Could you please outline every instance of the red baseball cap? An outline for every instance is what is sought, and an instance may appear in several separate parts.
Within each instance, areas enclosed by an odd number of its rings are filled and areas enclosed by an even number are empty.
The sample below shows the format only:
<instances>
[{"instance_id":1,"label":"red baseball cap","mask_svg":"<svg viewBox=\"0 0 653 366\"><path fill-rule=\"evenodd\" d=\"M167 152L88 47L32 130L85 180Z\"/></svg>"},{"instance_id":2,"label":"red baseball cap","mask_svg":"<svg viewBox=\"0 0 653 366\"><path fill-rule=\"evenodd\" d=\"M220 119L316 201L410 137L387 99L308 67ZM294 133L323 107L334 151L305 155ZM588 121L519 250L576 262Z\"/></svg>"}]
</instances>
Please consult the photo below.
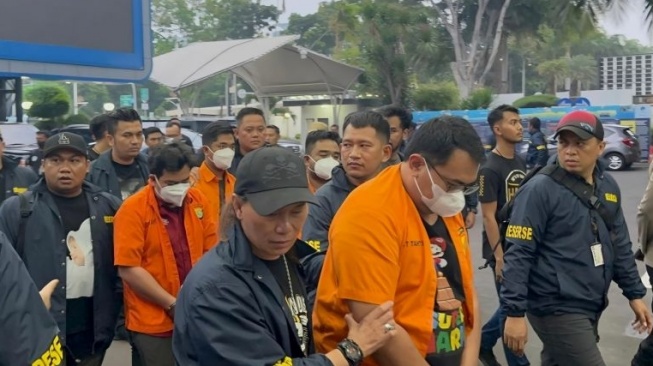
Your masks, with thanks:
<instances>
[{"instance_id":1,"label":"red baseball cap","mask_svg":"<svg viewBox=\"0 0 653 366\"><path fill-rule=\"evenodd\" d=\"M595 137L599 140L602 141L604 137L604 130L600 119L592 113L585 111L578 110L569 113L562 117L556 128L555 138L563 131L570 131L577 135L580 139L585 140Z\"/></svg>"}]
</instances>

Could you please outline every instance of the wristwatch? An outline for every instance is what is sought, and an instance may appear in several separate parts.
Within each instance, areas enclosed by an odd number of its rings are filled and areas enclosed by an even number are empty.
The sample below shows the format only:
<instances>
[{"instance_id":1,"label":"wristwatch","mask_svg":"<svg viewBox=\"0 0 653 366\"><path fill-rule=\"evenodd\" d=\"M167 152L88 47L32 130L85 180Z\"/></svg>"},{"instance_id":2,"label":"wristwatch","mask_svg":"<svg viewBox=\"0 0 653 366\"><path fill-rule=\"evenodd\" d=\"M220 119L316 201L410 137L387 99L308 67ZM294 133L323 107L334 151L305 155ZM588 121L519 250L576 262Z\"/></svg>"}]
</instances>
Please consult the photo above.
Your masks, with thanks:
<instances>
[{"instance_id":1,"label":"wristwatch","mask_svg":"<svg viewBox=\"0 0 653 366\"><path fill-rule=\"evenodd\" d=\"M363 360L363 354L361 348L352 340L347 338L337 344L337 347L343 354L347 361L350 366L357 366L361 364Z\"/></svg>"},{"instance_id":2,"label":"wristwatch","mask_svg":"<svg viewBox=\"0 0 653 366\"><path fill-rule=\"evenodd\" d=\"M467 210L472 213L477 214L478 211L476 207L468 207Z\"/></svg>"}]
</instances>

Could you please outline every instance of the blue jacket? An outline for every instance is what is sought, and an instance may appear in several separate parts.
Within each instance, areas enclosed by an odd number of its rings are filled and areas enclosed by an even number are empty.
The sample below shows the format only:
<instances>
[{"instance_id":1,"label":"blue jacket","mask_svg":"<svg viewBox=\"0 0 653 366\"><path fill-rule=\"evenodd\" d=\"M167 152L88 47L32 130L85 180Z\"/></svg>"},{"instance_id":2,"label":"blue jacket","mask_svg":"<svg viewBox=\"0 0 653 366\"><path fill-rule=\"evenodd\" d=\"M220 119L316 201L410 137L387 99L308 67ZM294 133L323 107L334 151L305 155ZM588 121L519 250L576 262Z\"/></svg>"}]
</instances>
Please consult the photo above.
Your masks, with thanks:
<instances>
[{"instance_id":1,"label":"blue jacket","mask_svg":"<svg viewBox=\"0 0 653 366\"><path fill-rule=\"evenodd\" d=\"M37 184L31 187L27 195L31 213L26 222L23 255L24 262L36 286L41 288L54 279L59 279L60 283L53 293L50 312L56 320L62 335L62 343L65 344L66 324L66 260L67 254L65 242L66 238L59 211L46 184L42 178ZM94 348L97 352L107 350L113 339L119 304L123 294L119 291L117 273L114 263L113 236L113 217L120 204L119 200L97 187L85 182L83 186L83 193L87 198L90 216L94 266L93 304L94 316ZM0 207L0 231L6 234L9 239L15 246L18 240L18 229L21 216L19 197L10 197Z\"/></svg>"},{"instance_id":2,"label":"blue jacket","mask_svg":"<svg viewBox=\"0 0 653 366\"><path fill-rule=\"evenodd\" d=\"M173 350L177 364L187 366L229 365L234 366L267 365L330 366L331 362L323 354L312 354L304 358L296 332L292 331L295 326L282 292L273 275L263 261L254 256L240 225L236 225L229 235L229 239L208 252L196 265L186 279L177 299L173 337ZM311 307L307 304L309 324L307 328L311 329ZM301 278L303 274L302 266L298 264Z\"/></svg>"},{"instance_id":3,"label":"blue jacket","mask_svg":"<svg viewBox=\"0 0 653 366\"><path fill-rule=\"evenodd\" d=\"M328 234L331 223L336 213L347 197L355 187L350 184L346 177L344 169L340 166L336 166L332 171L332 179L315 192L316 203L309 203L309 214L302 230L302 239L317 250L326 251L328 247Z\"/></svg>"},{"instance_id":4,"label":"blue jacket","mask_svg":"<svg viewBox=\"0 0 653 366\"><path fill-rule=\"evenodd\" d=\"M529 167L540 166L546 166L549 158L548 155L548 147L546 139L543 133L539 130L531 134L527 152L526 162Z\"/></svg>"},{"instance_id":5,"label":"blue jacket","mask_svg":"<svg viewBox=\"0 0 653 366\"><path fill-rule=\"evenodd\" d=\"M583 204L575 194L546 175L536 175L520 189L514 200L509 227L506 232L507 250L504 256L505 264L503 271L504 277L501 293L501 301L509 316L521 316L526 312L539 316L569 313L579 313L595 316L603 311L608 305L607 296L610 284L614 280L629 300L642 298L647 294L637 271L627 227L621 205L620 189L615 180L605 172L604 164L599 161L594 175L596 194L609 211L613 219L613 232L609 232L600 215ZM595 266L591 248L597 241L590 225L593 220L597 225L604 265Z\"/></svg>"}]
</instances>

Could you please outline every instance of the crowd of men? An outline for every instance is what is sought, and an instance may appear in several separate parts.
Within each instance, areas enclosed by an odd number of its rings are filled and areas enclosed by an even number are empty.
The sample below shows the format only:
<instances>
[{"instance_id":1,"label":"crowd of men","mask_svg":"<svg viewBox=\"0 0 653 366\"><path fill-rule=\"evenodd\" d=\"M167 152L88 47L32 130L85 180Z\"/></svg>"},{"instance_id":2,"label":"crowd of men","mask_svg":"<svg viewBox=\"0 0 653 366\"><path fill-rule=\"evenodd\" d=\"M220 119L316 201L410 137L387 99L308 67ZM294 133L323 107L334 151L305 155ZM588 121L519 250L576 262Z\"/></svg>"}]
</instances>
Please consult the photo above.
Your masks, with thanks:
<instances>
[{"instance_id":1,"label":"crowd of men","mask_svg":"<svg viewBox=\"0 0 653 366\"><path fill-rule=\"evenodd\" d=\"M133 109L121 109L93 118L89 127L95 143L90 149L79 134L37 132L38 150L31 154L26 168L4 157L0 161L0 334L12 334L0 343L0 365L101 365L114 338L130 342L133 365L151 366L236 365L432 365L443 366L500 365L493 352L497 341L502 343L508 365L530 365L524 353L529 323L543 343L542 365L604 366L598 346L598 320L607 307L607 293L612 280L622 289L635 315L634 329L651 334L653 319L643 297L647 294L638 274L617 185L600 160L605 145L602 123L594 114L578 110L563 117L555 129L559 153L549 158L539 119L529 120L530 143L526 162L514 151L525 135L519 110L504 104L490 112L487 120L496 142L488 153L474 127L463 118L444 116L415 127L410 111L394 106L348 114L342 125L307 133L303 158L278 145L280 129L267 124L262 110L244 107L236 117L236 128L216 122L202 130L202 151L194 151L177 118L169 121L164 132L155 127L143 129L140 116ZM483 326L475 285L468 229L474 225L479 201L482 220L482 253L493 274L500 305ZM653 275L652 224L653 174L638 211L642 257ZM647 337L632 360L634 366L650 365L653 359L653 337Z\"/></svg>"}]
</instances>

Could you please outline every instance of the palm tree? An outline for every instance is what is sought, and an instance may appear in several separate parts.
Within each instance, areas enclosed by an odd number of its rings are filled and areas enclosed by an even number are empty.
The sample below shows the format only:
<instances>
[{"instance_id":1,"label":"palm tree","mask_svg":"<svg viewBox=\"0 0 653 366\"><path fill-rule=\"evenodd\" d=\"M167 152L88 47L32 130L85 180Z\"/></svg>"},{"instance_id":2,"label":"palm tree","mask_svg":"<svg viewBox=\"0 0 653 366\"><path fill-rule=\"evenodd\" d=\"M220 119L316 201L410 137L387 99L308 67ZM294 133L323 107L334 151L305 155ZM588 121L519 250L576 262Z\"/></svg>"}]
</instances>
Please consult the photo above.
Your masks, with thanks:
<instances>
[{"instance_id":1,"label":"palm tree","mask_svg":"<svg viewBox=\"0 0 653 366\"><path fill-rule=\"evenodd\" d=\"M597 20L599 15L604 13L611 8L615 8L623 14L625 7L631 2L628 0L577 0L575 1L565 1L561 2L560 11L565 12L581 9L589 13L593 20ZM653 23L650 22L653 20L653 0L644 0L644 11L646 15L646 18L649 23L649 27L653 27Z\"/></svg>"},{"instance_id":2,"label":"palm tree","mask_svg":"<svg viewBox=\"0 0 653 366\"><path fill-rule=\"evenodd\" d=\"M560 58L558 59L546 61L538 65L537 70L540 75L548 79L552 89L549 90L550 94L555 95L561 82L569 75L569 64L567 58Z\"/></svg>"}]
</instances>

